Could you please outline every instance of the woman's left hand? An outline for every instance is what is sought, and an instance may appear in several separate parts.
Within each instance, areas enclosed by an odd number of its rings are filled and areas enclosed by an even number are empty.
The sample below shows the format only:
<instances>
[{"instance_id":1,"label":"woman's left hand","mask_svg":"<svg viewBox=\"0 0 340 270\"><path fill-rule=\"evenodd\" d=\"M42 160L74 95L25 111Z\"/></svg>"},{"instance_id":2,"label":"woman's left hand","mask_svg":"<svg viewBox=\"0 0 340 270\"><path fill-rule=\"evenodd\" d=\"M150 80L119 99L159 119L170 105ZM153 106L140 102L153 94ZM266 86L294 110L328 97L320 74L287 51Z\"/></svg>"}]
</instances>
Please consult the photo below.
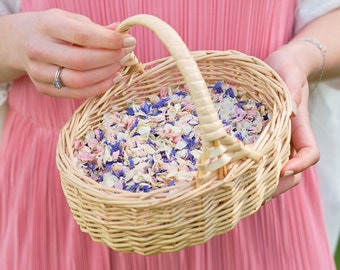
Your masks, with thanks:
<instances>
[{"instance_id":1,"label":"woman's left hand","mask_svg":"<svg viewBox=\"0 0 340 270\"><path fill-rule=\"evenodd\" d=\"M274 196L274 197L290 189L298 184L301 179L301 173L309 167L315 164L319 160L320 156L319 150L310 125L308 108L309 88L306 74L304 72L296 57L291 50L285 50L290 45L287 45L274 52L265 60L280 76L284 81L290 92L293 102L293 112L291 118L292 131L291 134L291 153L290 158L281 171L281 176L279 184Z\"/></svg>"}]
</instances>

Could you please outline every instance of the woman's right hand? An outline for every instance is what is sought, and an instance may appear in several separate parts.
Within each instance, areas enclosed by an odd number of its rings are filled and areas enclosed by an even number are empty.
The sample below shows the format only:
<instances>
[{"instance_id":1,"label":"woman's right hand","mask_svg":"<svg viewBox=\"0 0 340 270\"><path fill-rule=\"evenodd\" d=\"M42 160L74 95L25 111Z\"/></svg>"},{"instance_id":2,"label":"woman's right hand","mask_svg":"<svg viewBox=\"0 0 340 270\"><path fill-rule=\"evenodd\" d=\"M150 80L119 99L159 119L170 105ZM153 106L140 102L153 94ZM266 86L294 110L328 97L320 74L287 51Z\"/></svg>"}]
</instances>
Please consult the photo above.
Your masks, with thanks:
<instances>
[{"instance_id":1,"label":"woman's right hand","mask_svg":"<svg viewBox=\"0 0 340 270\"><path fill-rule=\"evenodd\" d=\"M115 32L116 23L106 27L96 24L87 17L57 9L38 12L22 13L5 16L8 20L1 20L1 28L4 21L10 24L11 28L6 32L7 36L4 42L8 42L7 67L2 66L1 70L7 69L12 70L16 78L27 73L38 90L43 94L62 97L81 98L96 95L104 92L114 84L113 80L117 76L122 64L122 57L126 62L128 57L123 57L135 47L135 40L131 35ZM64 86L60 89L56 89L53 84L56 72L60 66L64 67L60 75Z\"/></svg>"}]
</instances>

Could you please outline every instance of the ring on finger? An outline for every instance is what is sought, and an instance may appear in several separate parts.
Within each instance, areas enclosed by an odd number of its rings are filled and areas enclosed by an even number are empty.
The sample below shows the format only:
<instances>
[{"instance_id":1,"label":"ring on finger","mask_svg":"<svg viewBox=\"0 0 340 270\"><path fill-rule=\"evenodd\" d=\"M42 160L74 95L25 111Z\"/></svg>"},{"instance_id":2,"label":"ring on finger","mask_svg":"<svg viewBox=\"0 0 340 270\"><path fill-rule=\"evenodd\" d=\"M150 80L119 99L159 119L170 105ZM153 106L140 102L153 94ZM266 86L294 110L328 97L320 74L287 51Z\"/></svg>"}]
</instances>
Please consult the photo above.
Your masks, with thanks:
<instances>
[{"instance_id":1,"label":"ring on finger","mask_svg":"<svg viewBox=\"0 0 340 270\"><path fill-rule=\"evenodd\" d=\"M59 66L55 74L55 78L53 82L53 86L57 89L61 89L64 85L62 80L61 79L61 73L64 68L63 66Z\"/></svg>"}]
</instances>

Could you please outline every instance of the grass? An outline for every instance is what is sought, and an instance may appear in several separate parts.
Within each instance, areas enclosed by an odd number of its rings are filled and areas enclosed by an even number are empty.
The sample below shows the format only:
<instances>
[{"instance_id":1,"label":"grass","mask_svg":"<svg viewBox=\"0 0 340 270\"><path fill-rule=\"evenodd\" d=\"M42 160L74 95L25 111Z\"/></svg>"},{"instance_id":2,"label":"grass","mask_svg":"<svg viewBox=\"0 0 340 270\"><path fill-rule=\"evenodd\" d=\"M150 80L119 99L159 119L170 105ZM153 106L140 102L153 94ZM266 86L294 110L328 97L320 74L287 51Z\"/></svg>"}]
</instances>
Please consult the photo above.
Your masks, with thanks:
<instances>
[{"instance_id":1,"label":"grass","mask_svg":"<svg viewBox=\"0 0 340 270\"><path fill-rule=\"evenodd\" d=\"M339 270L340 270L340 236L339 238L336 250L334 257L335 257L336 269Z\"/></svg>"}]
</instances>

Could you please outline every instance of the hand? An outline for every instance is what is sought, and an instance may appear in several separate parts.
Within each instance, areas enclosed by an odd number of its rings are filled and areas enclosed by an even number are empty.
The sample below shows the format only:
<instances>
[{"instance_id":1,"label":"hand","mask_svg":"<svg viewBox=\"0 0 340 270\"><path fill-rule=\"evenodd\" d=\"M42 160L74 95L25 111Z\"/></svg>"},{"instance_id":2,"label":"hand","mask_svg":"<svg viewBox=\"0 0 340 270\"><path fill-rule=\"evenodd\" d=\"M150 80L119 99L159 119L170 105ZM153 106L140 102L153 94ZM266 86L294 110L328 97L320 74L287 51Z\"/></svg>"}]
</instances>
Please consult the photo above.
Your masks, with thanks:
<instances>
[{"instance_id":1,"label":"hand","mask_svg":"<svg viewBox=\"0 0 340 270\"><path fill-rule=\"evenodd\" d=\"M276 196L288 190L298 184L301 179L301 173L309 167L315 164L319 159L320 155L319 150L310 125L308 107L309 88L307 78L296 57L291 51L287 50L285 46L283 47L269 56L266 61L281 77L285 82L291 94L295 108L291 120L292 125L291 142L291 155L289 160L283 168L281 172L281 178L277 189L273 196Z\"/></svg>"},{"instance_id":2,"label":"hand","mask_svg":"<svg viewBox=\"0 0 340 270\"><path fill-rule=\"evenodd\" d=\"M39 92L47 95L63 97L79 98L91 96L99 94L110 88L113 84L113 80L120 69L122 64L121 59L126 55L128 51L133 49L135 44L135 39L127 34L122 34L114 31L116 24L105 27L96 24L86 17L56 9L41 12L29 13L25 15L28 23L25 24L20 31L20 49L22 53L18 55L17 63L30 77ZM59 66L64 67L60 75L64 86L60 89L55 89L52 83ZM16 31L14 35L19 35Z\"/></svg>"}]
</instances>

